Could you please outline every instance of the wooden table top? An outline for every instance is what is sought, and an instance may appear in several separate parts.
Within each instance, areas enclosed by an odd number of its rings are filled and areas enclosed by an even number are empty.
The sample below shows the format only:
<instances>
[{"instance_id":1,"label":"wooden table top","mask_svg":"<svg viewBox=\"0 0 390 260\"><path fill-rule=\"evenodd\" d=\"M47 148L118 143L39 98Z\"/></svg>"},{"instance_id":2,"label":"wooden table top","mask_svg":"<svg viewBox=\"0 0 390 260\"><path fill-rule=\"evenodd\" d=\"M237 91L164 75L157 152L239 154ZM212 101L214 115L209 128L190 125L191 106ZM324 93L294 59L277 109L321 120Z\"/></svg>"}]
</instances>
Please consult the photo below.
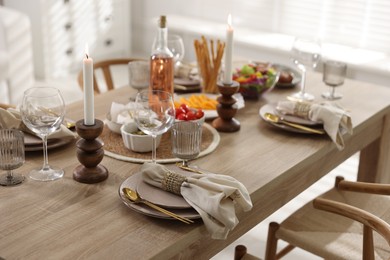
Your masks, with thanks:
<instances>
[{"instance_id":1,"label":"wooden table top","mask_svg":"<svg viewBox=\"0 0 390 260\"><path fill-rule=\"evenodd\" d=\"M379 174L389 170L389 165L381 159L389 157L389 140L390 88L346 79L345 84L336 90L344 94L341 104L347 109L351 111L354 134L345 138L346 148L339 152L328 137L292 133L270 126L259 118L259 108L264 104L277 102L294 90L278 89L266 94L259 101L247 101L244 108L238 111L236 117L241 123L240 131L233 133L220 133L221 139L219 146L213 153L194 162L198 166L213 172L232 176L243 183L250 192L254 207L250 212L239 212L240 223L230 234L227 240L211 240L201 220L190 226L177 221L163 220L142 215L130 209L123 204L118 195L118 188L123 181L136 172L141 165L118 160L105 156L102 163L109 171L109 176L106 181L96 184L84 184L73 181L72 172L79 164L74 143L58 148L49 150L49 164L63 168L66 172L62 179L50 182L39 182L28 179L20 186L10 187L0 187L0 257L7 259L156 259L181 258L208 259L289 201L346 159L364 148L359 173L360 179L387 180ZM113 101L125 103L134 93L133 89L125 87L96 96L95 101L95 113L98 118L103 119ZM307 91L316 95L317 100L321 100L320 93L327 90L318 73L308 73L307 84ZM27 175L30 169L42 166L42 152L32 152L27 154L25 163L18 171ZM83 114L82 101L68 105L67 116L73 119L80 119Z\"/></svg>"}]
</instances>

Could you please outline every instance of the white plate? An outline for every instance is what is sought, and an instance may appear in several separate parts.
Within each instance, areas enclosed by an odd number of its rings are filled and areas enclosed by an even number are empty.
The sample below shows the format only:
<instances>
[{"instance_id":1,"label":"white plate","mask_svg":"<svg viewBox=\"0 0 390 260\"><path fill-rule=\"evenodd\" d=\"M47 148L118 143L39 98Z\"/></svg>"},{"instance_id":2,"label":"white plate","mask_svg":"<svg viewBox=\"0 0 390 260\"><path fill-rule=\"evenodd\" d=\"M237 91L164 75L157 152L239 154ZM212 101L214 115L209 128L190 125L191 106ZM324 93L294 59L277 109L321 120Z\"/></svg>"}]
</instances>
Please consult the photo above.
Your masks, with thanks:
<instances>
[{"instance_id":1,"label":"white plate","mask_svg":"<svg viewBox=\"0 0 390 260\"><path fill-rule=\"evenodd\" d=\"M119 190L119 195L122 201L126 206L135 211L148 216L165 219L175 219L143 204L139 204L131 203L125 196L122 191L123 188L126 187L136 190L138 185L142 181L141 174L134 174L128 178L120 185ZM192 208L185 209L170 209L168 210L180 216L185 217L191 219L199 219L200 217L198 212Z\"/></svg>"},{"instance_id":2,"label":"white plate","mask_svg":"<svg viewBox=\"0 0 390 260\"><path fill-rule=\"evenodd\" d=\"M311 132L295 128L284 124L280 124L274 123L269 121L264 117L265 113L271 113L275 114L275 106L273 105L267 104L263 106L262 106L259 111L259 114L262 119L268 123L276 127L292 132L308 134L314 134ZM289 121L294 123L301 124L296 121ZM318 123L316 123L313 125L318 125ZM289 119L291 120L291 115ZM296 117L293 118L297 119Z\"/></svg>"},{"instance_id":3,"label":"white plate","mask_svg":"<svg viewBox=\"0 0 390 260\"><path fill-rule=\"evenodd\" d=\"M215 99L216 99L221 95L219 94L213 94L203 93L197 94L191 93L193 94L186 94L176 95L175 93L175 101L179 101L180 98L188 98L193 95L199 95L203 94L210 98ZM237 93L232 96L237 99L237 101L235 105L237 106L237 109L241 109L245 107L245 103L243 98L241 94L239 93ZM205 118L206 120L211 119L218 117L218 114L216 110L203 110L205 114Z\"/></svg>"}]
</instances>

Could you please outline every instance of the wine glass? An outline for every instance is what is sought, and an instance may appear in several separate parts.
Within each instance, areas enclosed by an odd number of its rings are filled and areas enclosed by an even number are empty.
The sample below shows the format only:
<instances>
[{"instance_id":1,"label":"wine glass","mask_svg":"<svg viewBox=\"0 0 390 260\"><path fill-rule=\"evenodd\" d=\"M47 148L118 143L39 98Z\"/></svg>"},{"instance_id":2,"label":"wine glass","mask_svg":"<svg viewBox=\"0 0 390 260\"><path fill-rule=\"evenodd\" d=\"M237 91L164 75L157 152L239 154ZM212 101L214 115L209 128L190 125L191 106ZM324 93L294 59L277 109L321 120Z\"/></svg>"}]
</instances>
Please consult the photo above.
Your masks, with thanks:
<instances>
[{"instance_id":1,"label":"wine glass","mask_svg":"<svg viewBox=\"0 0 390 260\"><path fill-rule=\"evenodd\" d=\"M41 138L43 142L43 150L44 162L42 168L32 170L29 175L30 178L40 181L51 181L62 177L65 172L61 169L52 167L48 164L47 143L47 139L48 135L56 131L60 126L63 121L65 113L65 104L62 95L58 89L51 87L34 87L25 91L24 94L21 109L22 120L27 127Z\"/></svg>"},{"instance_id":2,"label":"wine glass","mask_svg":"<svg viewBox=\"0 0 390 260\"><path fill-rule=\"evenodd\" d=\"M317 65L320 59L321 51L321 46L318 40L307 39L297 38L294 41L292 49L292 56L293 62L301 72L302 74L301 84L301 88L299 92L293 94L288 97L290 100L305 101L310 101L314 100L314 96L306 92L305 88L306 72L308 68L314 69Z\"/></svg>"},{"instance_id":3,"label":"wine glass","mask_svg":"<svg viewBox=\"0 0 390 260\"><path fill-rule=\"evenodd\" d=\"M133 88L137 90L137 92L140 92L141 90L149 87L150 71L150 65L149 61L146 61L140 60L138 61L132 61L128 63L129 69L129 85Z\"/></svg>"},{"instance_id":4,"label":"wine glass","mask_svg":"<svg viewBox=\"0 0 390 260\"><path fill-rule=\"evenodd\" d=\"M184 42L181 36L173 34L169 34L168 37L167 44L168 49L172 52L174 60L175 68L176 69L180 66L185 54ZM155 38L152 49L156 49L156 40Z\"/></svg>"},{"instance_id":5,"label":"wine glass","mask_svg":"<svg viewBox=\"0 0 390 260\"><path fill-rule=\"evenodd\" d=\"M168 92L157 90L146 90L141 92L137 93L136 100L136 107L134 113L134 118L137 125L140 130L149 135L153 136L152 157L152 162L156 164L156 136L164 133L171 127L175 120L175 110L172 95Z\"/></svg>"},{"instance_id":6,"label":"wine glass","mask_svg":"<svg viewBox=\"0 0 390 260\"><path fill-rule=\"evenodd\" d=\"M202 137L202 126L200 122L194 121L180 121L174 123L171 129L172 147L172 152L175 157L182 159L181 167L188 167L188 160L194 159L198 156L200 152L200 148Z\"/></svg>"},{"instance_id":7,"label":"wine glass","mask_svg":"<svg viewBox=\"0 0 390 260\"><path fill-rule=\"evenodd\" d=\"M0 129L0 169L8 171L7 173L0 176L0 185L7 186L11 186L19 184L24 181L24 175L14 173L13 170L19 168L25 161L24 136L22 132L16 129Z\"/></svg>"},{"instance_id":8,"label":"wine glass","mask_svg":"<svg viewBox=\"0 0 390 260\"><path fill-rule=\"evenodd\" d=\"M335 87L341 86L344 82L344 81L346 74L347 67L346 63L341 62L332 60L329 60L324 63L323 80L323 82L328 86L330 87L330 91L322 94L322 97L328 100L334 100L341 99L343 95L339 93L335 93Z\"/></svg>"}]
</instances>

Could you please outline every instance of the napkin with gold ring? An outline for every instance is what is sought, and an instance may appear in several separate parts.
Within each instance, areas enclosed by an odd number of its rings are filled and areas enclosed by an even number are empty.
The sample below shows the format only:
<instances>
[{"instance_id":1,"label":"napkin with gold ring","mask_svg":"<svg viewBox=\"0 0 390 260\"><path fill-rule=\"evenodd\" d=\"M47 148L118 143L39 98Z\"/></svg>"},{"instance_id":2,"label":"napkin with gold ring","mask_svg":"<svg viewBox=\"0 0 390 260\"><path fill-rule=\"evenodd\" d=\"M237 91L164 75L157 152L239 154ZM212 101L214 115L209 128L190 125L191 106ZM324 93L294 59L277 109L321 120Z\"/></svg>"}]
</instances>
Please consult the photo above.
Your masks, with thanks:
<instances>
[{"instance_id":1,"label":"napkin with gold ring","mask_svg":"<svg viewBox=\"0 0 390 260\"><path fill-rule=\"evenodd\" d=\"M236 215L235 205L239 205L244 211L249 211L252 207L252 203L248 192L244 185L230 176L210 173L208 174L194 174L187 177L172 171L160 164L148 163L144 163L141 168L142 176L143 180L149 184L162 189L182 196L200 215L207 229L213 239L226 239L229 232L235 228L239 221Z\"/></svg>"}]
</instances>

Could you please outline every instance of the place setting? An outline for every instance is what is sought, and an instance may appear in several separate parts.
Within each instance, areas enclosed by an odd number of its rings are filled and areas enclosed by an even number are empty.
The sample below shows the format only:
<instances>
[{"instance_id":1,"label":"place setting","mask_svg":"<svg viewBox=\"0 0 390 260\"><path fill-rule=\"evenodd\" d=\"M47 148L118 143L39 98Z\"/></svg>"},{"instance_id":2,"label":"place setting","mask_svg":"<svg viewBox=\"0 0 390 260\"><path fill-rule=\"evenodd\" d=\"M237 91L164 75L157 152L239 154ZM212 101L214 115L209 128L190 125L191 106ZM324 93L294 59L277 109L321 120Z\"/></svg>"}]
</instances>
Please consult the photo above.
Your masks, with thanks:
<instances>
[{"instance_id":1,"label":"place setting","mask_svg":"<svg viewBox=\"0 0 390 260\"><path fill-rule=\"evenodd\" d=\"M302 76L300 83L300 91L287 96L285 100L281 100L275 103L263 105L259 110L259 116L270 125L291 132L303 134L328 135L340 151L344 148L343 136L345 133L352 134L352 122L350 114L340 103L336 103L335 100L340 100L342 96L335 92L335 87L341 86L344 82L346 74L346 64L335 60L328 60L324 62L323 76L322 80L325 85L330 87L330 91L322 94L325 101L315 101L314 95L306 92L306 84L305 80L307 67L315 68L320 58L320 49L318 41L297 38L294 42L292 50L292 58L298 69L301 70Z\"/></svg>"},{"instance_id":2,"label":"place setting","mask_svg":"<svg viewBox=\"0 0 390 260\"><path fill-rule=\"evenodd\" d=\"M133 120L141 131L152 137L152 151L151 158L140 166L138 171L134 173L119 186L118 193L123 203L131 209L139 213L156 218L177 220L189 225L197 219L202 219L212 238L217 239L225 239L228 234L238 223L236 213L235 204L240 205L244 211L250 210L252 206L248 191L242 184L232 177L209 172L189 163L200 155L204 130L203 126L204 121L200 119L196 120L176 120L174 103L172 96L167 92L156 90L138 92L136 99L136 107L132 114ZM157 136L170 131L171 153L177 160L177 164L164 166L157 161Z\"/></svg>"}]
</instances>

